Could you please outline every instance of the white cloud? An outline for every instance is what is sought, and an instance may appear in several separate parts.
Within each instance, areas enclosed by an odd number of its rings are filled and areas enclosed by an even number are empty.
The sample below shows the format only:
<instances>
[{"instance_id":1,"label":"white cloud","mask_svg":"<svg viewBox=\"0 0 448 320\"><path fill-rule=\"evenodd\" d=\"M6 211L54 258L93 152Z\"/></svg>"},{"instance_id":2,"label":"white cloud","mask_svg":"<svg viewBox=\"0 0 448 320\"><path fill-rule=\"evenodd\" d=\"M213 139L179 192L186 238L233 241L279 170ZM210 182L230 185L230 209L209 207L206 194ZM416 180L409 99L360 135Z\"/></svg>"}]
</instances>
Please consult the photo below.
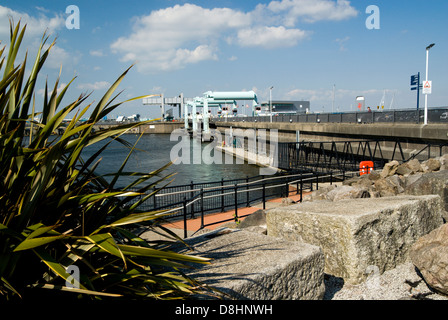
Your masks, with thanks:
<instances>
[{"instance_id":1,"label":"white cloud","mask_svg":"<svg viewBox=\"0 0 448 320\"><path fill-rule=\"evenodd\" d=\"M94 90L92 91L99 90L108 89L111 85L109 82L105 81L98 81L100 82L90 83L79 84L77 88L83 90Z\"/></svg>"},{"instance_id":2,"label":"white cloud","mask_svg":"<svg viewBox=\"0 0 448 320\"><path fill-rule=\"evenodd\" d=\"M120 37L110 45L113 52L120 55L121 62L137 63L137 68L140 72L149 73L182 69L186 66L204 61L217 60L222 42L226 40L229 45L237 45L245 47L275 48L296 46L299 42L310 35L313 31L304 31L294 26L299 18L312 22L323 20L341 20L356 16L357 12L347 0L282 0L272 2L268 4L259 4L250 12L244 12L228 8L218 8L208 9L192 4L177 5L164 9L153 11L148 15L139 17L133 19L133 26L131 34Z\"/></svg>"},{"instance_id":3,"label":"white cloud","mask_svg":"<svg viewBox=\"0 0 448 320\"><path fill-rule=\"evenodd\" d=\"M345 51L347 50L345 46L345 43L349 41L350 39L350 37L348 36L344 38L338 38L334 41L338 43L340 47L340 51Z\"/></svg>"},{"instance_id":4,"label":"white cloud","mask_svg":"<svg viewBox=\"0 0 448 320\"><path fill-rule=\"evenodd\" d=\"M135 19L132 35L117 39L111 46L113 51L122 55L121 60L125 62L138 62L137 67L140 71L169 70L181 69L187 65L204 61L217 59L217 48L215 44L219 42L219 37L226 31L240 28L249 25L251 19L247 14L227 8L206 9L192 4L184 4L152 12L150 15Z\"/></svg>"},{"instance_id":5,"label":"white cloud","mask_svg":"<svg viewBox=\"0 0 448 320\"><path fill-rule=\"evenodd\" d=\"M283 0L279 1L273 1L268 5L268 9L275 13L284 14L284 22L286 26L294 26L301 17L305 22L328 21L338 21L343 20L357 16L358 12L355 8L350 5L350 1L344 0L339 0L335 1L331 0Z\"/></svg>"},{"instance_id":6,"label":"white cloud","mask_svg":"<svg viewBox=\"0 0 448 320\"><path fill-rule=\"evenodd\" d=\"M76 59L72 58L72 56L64 49L56 45L54 45L50 50L50 52L45 63L46 67L54 69L58 69L62 66L66 66L70 63L74 63ZM48 45L47 45L44 47L45 51L48 47Z\"/></svg>"},{"instance_id":7,"label":"white cloud","mask_svg":"<svg viewBox=\"0 0 448 320\"><path fill-rule=\"evenodd\" d=\"M68 85L65 83L61 83L57 89L56 88L58 94L59 93ZM38 89L36 93L41 96L44 97L45 93L45 89ZM49 88L48 96L51 96L53 91L54 90L50 90L51 88Z\"/></svg>"},{"instance_id":8,"label":"white cloud","mask_svg":"<svg viewBox=\"0 0 448 320\"><path fill-rule=\"evenodd\" d=\"M307 36L307 32L302 30L296 29L287 29L283 26L277 27L271 27L263 26L265 27L260 27L243 29L239 31L237 36L239 45L246 47L262 47L267 48L290 47L297 45L299 41L303 39Z\"/></svg>"},{"instance_id":9,"label":"white cloud","mask_svg":"<svg viewBox=\"0 0 448 320\"><path fill-rule=\"evenodd\" d=\"M22 12L15 11L11 9L6 7L0 6L0 36L9 39L9 29L10 31L9 19L11 18L16 25L20 21L22 25L27 25L27 29L26 33L28 37L42 36L45 31L47 31L52 34L56 31L62 28L65 24L65 18L61 15L55 15L54 17L50 18L45 15L40 13L38 17L34 17ZM46 9L39 7L37 11L44 12Z\"/></svg>"},{"instance_id":10,"label":"white cloud","mask_svg":"<svg viewBox=\"0 0 448 320\"><path fill-rule=\"evenodd\" d=\"M99 57L103 57L104 55L103 51L101 50L92 50L89 52L91 56Z\"/></svg>"}]
</instances>

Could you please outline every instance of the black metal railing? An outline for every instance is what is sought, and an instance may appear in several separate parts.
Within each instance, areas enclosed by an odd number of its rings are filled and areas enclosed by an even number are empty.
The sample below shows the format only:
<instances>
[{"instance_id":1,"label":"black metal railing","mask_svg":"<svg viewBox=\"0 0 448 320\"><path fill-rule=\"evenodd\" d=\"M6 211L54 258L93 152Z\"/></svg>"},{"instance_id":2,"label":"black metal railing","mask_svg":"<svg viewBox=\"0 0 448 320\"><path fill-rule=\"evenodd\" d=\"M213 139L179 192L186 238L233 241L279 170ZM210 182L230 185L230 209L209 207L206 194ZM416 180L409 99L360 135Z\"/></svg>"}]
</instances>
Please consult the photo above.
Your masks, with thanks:
<instances>
[{"instance_id":1,"label":"black metal railing","mask_svg":"<svg viewBox=\"0 0 448 320\"><path fill-rule=\"evenodd\" d=\"M348 177L359 173L359 169L355 172L333 171L326 174L314 172L310 173L300 173L272 176L262 176L251 178L213 182L205 184L194 184L164 188L139 208L143 210L165 210L164 215L169 219L178 220L182 219L184 223L184 236L187 237L187 225L189 219L201 218L201 226L199 230L215 224L239 219L246 216L239 214L239 209L252 206L256 203L266 210L266 202L271 199L288 197L292 195L299 195L300 202L303 198L303 192L317 190L320 184L326 182L332 183L344 180ZM209 224L205 224L205 216L210 213L222 212L234 210L233 219L226 219Z\"/></svg>"},{"instance_id":2,"label":"black metal railing","mask_svg":"<svg viewBox=\"0 0 448 320\"><path fill-rule=\"evenodd\" d=\"M279 122L302 123L424 123L424 109L416 110L404 109L402 110L387 110L367 112L349 112L327 113L316 113L289 115L276 115L272 116L272 122ZM441 107L428 109L428 123L448 123L448 107ZM254 116L244 117L223 117L219 118L215 117L210 121L215 122L236 122L240 121L251 122L271 122L271 116Z\"/></svg>"}]
</instances>

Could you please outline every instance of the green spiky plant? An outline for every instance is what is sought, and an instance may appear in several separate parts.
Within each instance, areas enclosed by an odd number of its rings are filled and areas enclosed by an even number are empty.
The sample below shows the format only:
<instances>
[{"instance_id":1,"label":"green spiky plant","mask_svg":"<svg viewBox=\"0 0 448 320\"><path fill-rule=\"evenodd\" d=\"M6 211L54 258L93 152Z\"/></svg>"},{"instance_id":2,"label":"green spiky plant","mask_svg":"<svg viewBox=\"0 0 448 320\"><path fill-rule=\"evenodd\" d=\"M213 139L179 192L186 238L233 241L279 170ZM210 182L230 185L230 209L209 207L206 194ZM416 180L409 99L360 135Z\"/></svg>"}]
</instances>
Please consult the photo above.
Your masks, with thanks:
<instances>
[{"instance_id":1,"label":"green spiky plant","mask_svg":"<svg viewBox=\"0 0 448 320\"><path fill-rule=\"evenodd\" d=\"M34 93L38 75L55 41L44 49L48 36L44 35L29 76L25 78L26 56L22 63L16 66L15 62L26 27L10 22L10 44L6 59L3 55L6 47L0 50L0 72L4 72L0 84L0 301L37 296L43 292L60 293L67 292L72 296L97 299L106 297L140 299L163 299L184 298L205 290L204 286L183 274L181 269L192 263L209 263L207 259L168 251L167 243L148 243L131 232L126 226L142 223L157 222L163 212L139 212L139 205L155 194L149 192L166 178L158 178L164 168L150 173L126 173L123 169L127 160L108 181L95 173L101 153L111 141L121 141L120 136L139 124L122 125L106 130L93 130L93 126L122 103L113 103L118 95L114 93L129 69L124 72L103 96L96 106L90 104L81 109L88 96L84 95L66 106L62 106L62 100L73 80L58 93L59 78L50 93L46 84L41 114L36 113ZM88 159L84 160L80 156L85 147L108 139L107 143ZM118 178L124 175L136 176L134 182L123 188L116 188ZM67 268L74 265L79 269L80 279L74 279ZM70 122L64 126L63 121L70 112L76 113ZM80 122L81 117L86 116L88 110L92 110L87 121ZM52 133L59 131L63 134L55 138ZM41 121L34 120L37 115ZM130 146L130 155L134 147Z\"/></svg>"}]
</instances>

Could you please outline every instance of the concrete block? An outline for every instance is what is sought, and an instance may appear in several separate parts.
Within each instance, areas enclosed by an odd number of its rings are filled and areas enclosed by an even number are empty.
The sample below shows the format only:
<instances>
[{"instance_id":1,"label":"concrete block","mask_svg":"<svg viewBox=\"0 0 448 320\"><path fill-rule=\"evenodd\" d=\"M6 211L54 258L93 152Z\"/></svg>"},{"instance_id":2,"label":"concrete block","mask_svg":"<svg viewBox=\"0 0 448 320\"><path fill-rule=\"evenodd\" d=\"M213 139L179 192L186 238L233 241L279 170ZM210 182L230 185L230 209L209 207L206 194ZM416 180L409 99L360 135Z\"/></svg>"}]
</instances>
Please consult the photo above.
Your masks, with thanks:
<instances>
[{"instance_id":1,"label":"concrete block","mask_svg":"<svg viewBox=\"0 0 448 320\"><path fill-rule=\"evenodd\" d=\"M195 265L196 269L186 272L195 279L218 289L224 293L224 298L243 300L315 300L322 299L325 291L324 278L324 259L322 250L318 247L311 245L283 240L242 230L235 230L222 228L215 231L185 240L195 251L187 253L213 259L212 264L201 266Z\"/></svg>"},{"instance_id":2,"label":"concrete block","mask_svg":"<svg viewBox=\"0 0 448 320\"><path fill-rule=\"evenodd\" d=\"M443 222L441 214L442 206L440 197L434 194L426 196L402 196L379 198L355 199L342 200L337 202L323 201L308 202L296 205L269 210L266 217L269 236L280 237L290 241L295 241L312 244L321 247L325 255L325 272L332 275L343 278L347 283L358 284L367 279L365 271L372 266L378 267L380 273L394 268L408 259L408 252L413 243L420 237L440 226Z\"/></svg>"}]
</instances>

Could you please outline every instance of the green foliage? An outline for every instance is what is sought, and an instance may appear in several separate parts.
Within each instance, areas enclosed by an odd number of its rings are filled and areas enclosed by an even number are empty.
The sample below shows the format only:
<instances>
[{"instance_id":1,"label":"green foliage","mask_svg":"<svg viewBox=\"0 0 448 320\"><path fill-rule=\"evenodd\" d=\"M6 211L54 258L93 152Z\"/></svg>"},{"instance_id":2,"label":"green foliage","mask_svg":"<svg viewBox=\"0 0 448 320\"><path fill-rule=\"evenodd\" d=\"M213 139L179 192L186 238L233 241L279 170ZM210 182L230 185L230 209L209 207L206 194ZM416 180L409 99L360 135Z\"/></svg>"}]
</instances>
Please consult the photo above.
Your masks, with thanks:
<instances>
[{"instance_id":1,"label":"green foliage","mask_svg":"<svg viewBox=\"0 0 448 320\"><path fill-rule=\"evenodd\" d=\"M124 173L123 169L129 156L108 182L105 177L95 174L101 152L114 140L127 143L119 137L141 123L122 125L106 130L92 130L95 124L121 104L114 102L118 96L115 92L129 69L120 76L96 105L90 104L81 109L88 96L82 95L75 101L63 106L62 100L74 79L58 93L59 78L51 91L46 83L42 112L36 113L34 93L38 75L55 41L44 49L49 37L44 36L27 79L25 70L27 58L16 67L15 62L26 27L11 23L9 51L5 60L4 54L5 48L0 49L0 71L4 72L0 84L0 301L26 297L31 294L70 292L72 296L97 299L106 297L145 298L165 299L184 298L205 290L204 286L184 275L181 270L193 263L208 263L208 259L169 252L169 242L148 243L131 232L129 226L141 223L157 223L164 212L139 212L139 205L155 194L147 192L160 185L167 177L159 177L164 168L148 173ZM85 147L107 139L110 140L95 154L84 161L80 156ZM135 176L134 182L123 188L116 188L118 178L125 175ZM75 264L80 270L80 283L74 283L66 268ZM67 125L62 121L71 113L76 114ZM84 122L78 121L85 115L91 110L88 120ZM66 281L70 281L77 289L66 287ZM56 138L53 134L58 131L63 133ZM130 154L135 147L130 146ZM36 116L42 120L35 121Z\"/></svg>"}]
</instances>

